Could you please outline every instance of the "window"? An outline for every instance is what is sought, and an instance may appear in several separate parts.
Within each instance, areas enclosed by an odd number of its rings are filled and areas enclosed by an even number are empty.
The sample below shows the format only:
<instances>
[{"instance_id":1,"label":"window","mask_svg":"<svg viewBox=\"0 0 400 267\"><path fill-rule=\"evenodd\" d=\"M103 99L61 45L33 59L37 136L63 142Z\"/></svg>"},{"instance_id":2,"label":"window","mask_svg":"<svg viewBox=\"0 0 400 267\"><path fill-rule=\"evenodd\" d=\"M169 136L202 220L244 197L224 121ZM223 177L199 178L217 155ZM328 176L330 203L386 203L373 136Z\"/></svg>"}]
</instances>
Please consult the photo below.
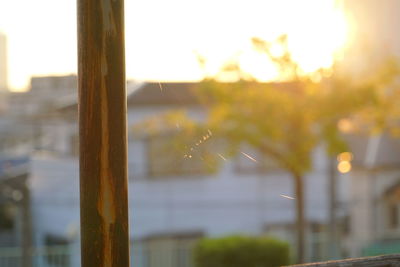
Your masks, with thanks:
<instances>
[{"instance_id":1,"label":"window","mask_svg":"<svg viewBox=\"0 0 400 267\"><path fill-rule=\"evenodd\" d=\"M388 188L383 194L383 200L386 224L385 225L389 231L392 230L400 230L400 186L398 182Z\"/></svg>"},{"instance_id":2,"label":"window","mask_svg":"<svg viewBox=\"0 0 400 267\"><path fill-rule=\"evenodd\" d=\"M308 224L310 229L309 238L310 256L312 259L312 261L320 261L325 259L324 255L324 251L327 251L327 240L328 242L327 235L326 236L327 230L326 225L316 222L312 222Z\"/></svg>"},{"instance_id":3,"label":"window","mask_svg":"<svg viewBox=\"0 0 400 267\"><path fill-rule=\"evenodd\" d=\"M389 203L388 206L388 225L390 229L397 229L399 226L399 205L396 203Z\"/></svg>"},{"instance_id":4,"label":"window","mask_svg":"<svg viewBox=\"0 0 400 267\"><path fill-rule=\"evenodd\" d=\"M56 235L48 234L45 238L45 243L46 245L45 252L47 263L49 267L66 267L71 266L70 263L70 252L68 247L69 243L67 239L65 237Z\"/></svg>"},{"instance_id":5,"label":"window","mask_svg":"<svg viewBox=\"0 0 400 267\"><path fill-rule=\"evenodd\" d=\"M5 203L0 203L0 231L9 231L13 229L14 225L14 219L16 211L16 206L10 203L4 202Z\"/></svg>"},{"instance_id":6,"label":"window","mask_svg":"<svg viewBox=\"0 0 400 267\"><path fill-rule=\"evenodd\" d=\"M211 153L208 145L204 142L200 145L196 144L184 146L180 145L175 134L169 134L167 135L163 135L153 136L148 139L148 172L149 176L154 178L158 177L192 175L201 175L210 174L215 168L215 156Z\"/></svg>"},{"instance_id":7,"label":"window","mask_svg":"<svg viewBox=\"0 0 400 267\"><path fill-rule=\"evenodd\" d=\"M159 266L168 267L192 267L193 265L192 256L194 247L198 240L204 236L201 232L186 232L184 233L178 233L159 235L152 236L144 240L145 249L147 257L146 258L146 267L155 267Z\"/></svg>"}]
</instances>

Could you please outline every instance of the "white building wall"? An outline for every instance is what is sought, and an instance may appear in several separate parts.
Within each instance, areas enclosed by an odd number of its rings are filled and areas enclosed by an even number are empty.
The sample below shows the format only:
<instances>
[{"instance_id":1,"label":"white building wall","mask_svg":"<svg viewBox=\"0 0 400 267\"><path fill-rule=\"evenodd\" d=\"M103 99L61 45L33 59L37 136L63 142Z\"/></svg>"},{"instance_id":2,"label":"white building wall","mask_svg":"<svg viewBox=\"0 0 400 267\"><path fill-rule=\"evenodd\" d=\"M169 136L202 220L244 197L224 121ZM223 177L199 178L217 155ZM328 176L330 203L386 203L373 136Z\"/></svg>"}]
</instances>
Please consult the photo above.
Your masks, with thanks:
<instances>
[{"instance_id":1,"label":"white building wall","mask_svg":"<svg viewBox=\"0 0 400 267\"><path fill-rule=\"evenodd\" d=\"M235 163L233 159L221 160L221 169L214 175L182 177L172 177L156 180L147 177L147 147L145 141L130 134L128 152L129 174L130 240L138 240L156 234L191 231L201 231L208 236L218 236L236 233L259 234L265 232L265 227L274 224L292 224L295 219L295 201L284 196L294 197L292 177L281 171L265 174L238 174L235 170ZM79 227L79 192L78 159L73 157L69 158L64 156L58 158L54 156L34 157L31 182L36 245L43 245L45 234L61 235L70 238L73 243L79 242L77 231ZM313 152L314 164L314 171L305 176L306 216L308 221L326 223L328 206L327 170L328 164L324 149L320 147ZM134 126L149 117L159 115L168 110L167 108L131 108L128 112L128 128L131 133ZM47 129L57 137L60 152L64 150L70 134L78 129L65 122ZM200 120L205 116L204 112L195 108L188 111L192 118ZM340 192L340 199L344 195Z\"/></svg>"},{"instance_id":2,"label":"white building wall","mask_svg":"<svg viewBox=\"0 0 400 267\"><path fill-rule=\"evenodd\" d=\"M350 204L349 208L350 214L350 222L351 240L349 244L350 254L353 257L360 256L363 246L370 243L373 237L371 232L373 228L373 222L372 224L373 216L372 209L370 209L373 200L371 184L369 180L371 179L367 172L358 172L348 176L351 181L351 185Z\"/></svg>"},{"instance_id":3,"label":"white building wall","mask_svg":"<svg viewBox=\"0 0 400 267\"><path fill-rule=\"evenodd\" d=\"M342 3L349 18L350 26L350 30L349 34L350 40L349 46L344 58L344 62L352 73L361 74L359 78L364 79L366 73L377 72L376 68L391 58L400 56L400 37L397 26L400 22L400 1L396 0L343 0ZM367 169L352 171L352 175L346 175L350 182L349 191L350 203L349 201L350 229L349 248L353 257L360 256L361 250L373 242L381 238L385 227L385 212L383 207L379 203L382 193L396 181L400 176L397 170L384 171L380 170L376 172Z\"/></svg>"},{"instance_id":4,"label":"white building wall","mask_svg":"<svg viewBox=\"0 0 400 267\"><path fill-rule=\"evenodd\" d=\"M129 190L129 215L131 240L139 240L150 235L178 232L193 231L201 231L207 236L219 236L237 233L260 234L264 232L267 225L293 223L295 216L295 201L281 196L294 196L292 179L287 173L277 172L265 175L256 174L240 175L234 171L234 159L228 159L216 175L183 177L170 177L164 180L150 180L146 175L146 145L139 140L130 140L129 145L129 165L137 169L130 169ZM52 156L42 157L33 158L31 183L36 245L43 245L45 234L61 235L71 239L72 243L79 244L79 192L78 159ZM320 152L315 152L317 171L306 176L305 194L306 198L306 216L309 221L326 222L328 205L327 196L327 177L324 169L318 165L325 163Z\"/></svg>"},{"instance_id":5,"label":"white building wall","mask_svg":"<svg viewBox=\"0 0 400 267\"><path fill-rule=\"evenodd\" d=\"M387 211L383 201L383 195L386 190L400 181L400 171L395 169L389 170L383 170L375 171L366 169L355 171L346 177L350 180L350 200L349 204L350 226L349 248L352 257L357 257L361 255L362 249L376 241L389 238L396 238L392 231L388 231L387 226Z\"/></svg>"}]
</instances>

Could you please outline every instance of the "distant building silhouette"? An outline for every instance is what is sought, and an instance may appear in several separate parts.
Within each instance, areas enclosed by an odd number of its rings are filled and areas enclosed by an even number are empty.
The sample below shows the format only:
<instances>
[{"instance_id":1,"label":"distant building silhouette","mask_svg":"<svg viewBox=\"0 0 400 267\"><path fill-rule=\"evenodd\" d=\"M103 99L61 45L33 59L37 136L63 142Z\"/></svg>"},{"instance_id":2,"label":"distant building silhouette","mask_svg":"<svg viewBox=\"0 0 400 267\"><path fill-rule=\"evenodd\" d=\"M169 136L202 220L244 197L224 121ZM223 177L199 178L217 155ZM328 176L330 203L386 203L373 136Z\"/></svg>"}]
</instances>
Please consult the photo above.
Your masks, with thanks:
<instances>
[{"instance_id":1,"label":"distant building silhouette","mask_svg":"<svg viewBox=\"0 0 400 267\"><path fill-rule=\"evenodd\" d=\"M7 85L7 77L8 73L7 68L7 40L5 35L1 33L0 34L0 91L2 91L7 90L8 86Z\"/></svg>"}]
</instances>

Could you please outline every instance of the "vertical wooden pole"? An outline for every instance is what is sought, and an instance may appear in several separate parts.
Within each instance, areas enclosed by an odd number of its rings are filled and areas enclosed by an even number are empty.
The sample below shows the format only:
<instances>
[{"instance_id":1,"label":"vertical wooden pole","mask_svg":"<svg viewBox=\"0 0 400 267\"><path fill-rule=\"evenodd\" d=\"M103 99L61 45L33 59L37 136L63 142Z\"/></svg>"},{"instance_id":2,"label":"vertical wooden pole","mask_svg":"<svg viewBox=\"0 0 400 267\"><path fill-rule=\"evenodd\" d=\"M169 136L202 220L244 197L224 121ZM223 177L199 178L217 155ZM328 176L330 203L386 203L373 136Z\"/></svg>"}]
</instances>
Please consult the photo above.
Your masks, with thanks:
<instances>
[{"instance_id":1,"label":"vertical wooden pole","mask_svg":"<svg viewBox=\"0 0 400 267\"><path fill-rule=\"evenodd\" d=\"M124 0L78 0L78 54L80 138L80 177L81 235L82 267L99 267L106 266L125 267L129 266L129 245L128 222L126 126L125 60L124 49Z\"/></svg>"},{"instance_id":2,"label":"vertical wooden pole","mask_svg":"<svg viewBox=\"0 0 400 267\"><path fill-rule=\"evenodd\" d=\"M339 235L336 218L337 202L336 197L337 199L337 181L338 177L336 175L336 158L332 157L329 157L328 168L329 168L328 173L328 185L329 207L329 238L329 259L336 259L340 258L339 243L338 241L340 236Z\"/></svg>"},{"instance_id":3,"label":"vertical wooden pole","mask_svg":"<svg viewBox=\"0 0 400 267\"><path fill-rule=\"evenodd\" d=\"M304 263L306 258L306 241L305 236L306 226L305 217L304 200L305 202L304 193L304 184L305 180L303 176L298 174L294 174L295 184L296 207L296 219L297 241L297 263Z\"/></svg>"}]
</instances>

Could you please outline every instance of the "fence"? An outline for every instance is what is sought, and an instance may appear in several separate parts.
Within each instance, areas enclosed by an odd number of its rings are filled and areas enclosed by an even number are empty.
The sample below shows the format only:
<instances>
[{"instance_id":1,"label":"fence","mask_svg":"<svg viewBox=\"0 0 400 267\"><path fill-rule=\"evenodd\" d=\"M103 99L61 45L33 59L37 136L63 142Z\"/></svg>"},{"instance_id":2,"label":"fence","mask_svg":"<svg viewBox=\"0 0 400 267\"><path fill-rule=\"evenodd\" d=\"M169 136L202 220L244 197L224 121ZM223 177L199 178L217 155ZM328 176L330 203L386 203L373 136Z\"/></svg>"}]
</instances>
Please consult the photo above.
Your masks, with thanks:
<instances>
[{"instance_id":1,"label":"fence","mask_svg":"<svg viewBox=\"0 0 400 267\"><path fill-rule=\"evenodd\" d=\"M193 267L193 255L194 241L186 241L166 240L162 239L161 241L151 242L135 242L131 243L131 247L130 256L131 266L140 267ZM32 263L31 267L79 267L80 259L78 243L70 246L51 246L47 247L33 248L30 253L30 260ZM24 267L22 264L23 256L21 248L0 248L0 267ZM315 256L309 259L313 261L324 260L323 256L317 257L316 255L325 248L322 236L315 236L310 244Z\"/></svg>"},{"instance_id":2,"label":"fence","mask_svg":"<svg viewBox=\"0 0 400 267\"><path fill-rule=\"evenodd\" d=\"M147 249L140 245L133 245L131 251L131 265L137 267L193 267L192 256L192 249L184 248L177 248ZM53 246L49 247L33 248L30 252L31 267L78 267L76 263L80 264L79 255L69 246ZM0 248L0 267L23 267L23 256L21 248Z\"/></svg>"},{"instance_id":3,"label":"fence","mask_svg":"<svg viewBox=\"0 0 400 267\"><path fill-rule=\"evenodd\" d=\"M161 249L146 249L140 245L133 245L131 251L131 266L140 267L193 267L192 250L187 248ZM75 263L80 261L75 258L79 257L70 246L52 246L50 247L33 248L30 255L32 264L31 267L80 267ZM322 267L345 266L354 267L358 266L389 267L400 267L400 255L389 255L384 256L344 260L305 264L306 265L295 265L301 267ZM0 248L0 267L22 267L22 252L21 248Z\"/></svg>"},{"instance_id":4,"label":"fence","mask_svg":"<svg viewBox=\"0 0 400 267\"><path fill-rule=\"evenodd\" d=\"M29 257L32 264L30 265L33 267L71 267L71 251L69 246L53 246L49 247L32 248ZM22 249L20 248L0 248L0 267L22 267L23 262Z\"/></svg>"}]
</instances>

